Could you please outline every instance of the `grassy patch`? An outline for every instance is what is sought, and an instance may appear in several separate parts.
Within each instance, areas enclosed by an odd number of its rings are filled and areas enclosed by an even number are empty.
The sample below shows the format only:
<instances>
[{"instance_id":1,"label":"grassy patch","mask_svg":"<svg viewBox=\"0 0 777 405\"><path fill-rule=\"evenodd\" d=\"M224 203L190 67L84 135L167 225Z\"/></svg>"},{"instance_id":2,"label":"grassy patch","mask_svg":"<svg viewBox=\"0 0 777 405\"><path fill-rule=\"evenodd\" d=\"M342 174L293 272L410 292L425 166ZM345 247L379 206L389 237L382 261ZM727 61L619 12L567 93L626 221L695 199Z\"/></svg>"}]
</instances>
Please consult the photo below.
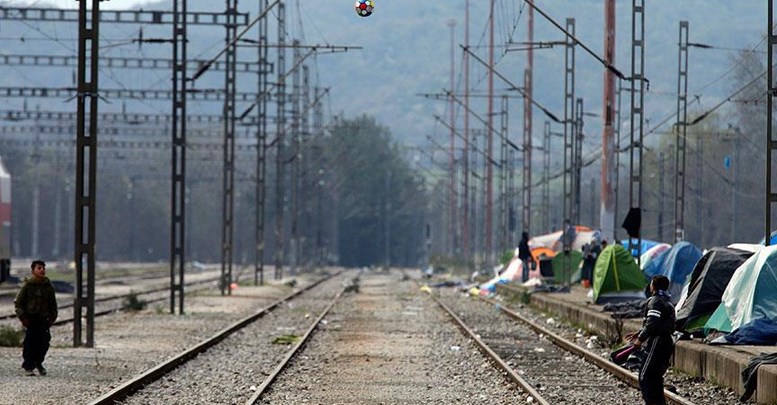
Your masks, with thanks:
<instances>
[{"instance_id":1,"label":"grassy patch","mask_svg":"<svg viewBox=\"0 0 777 405\"><path fill-rule=\"evenodd\" d=\"M147 306L147 302L138 298L137 294L132 293L123 299L123 308L133 311L139 311L144 310Z\"/></svg>"},{"instance_id":2,"label":"grassy patch","mask_svg":"<svg viewBox=\"0 0 777 405\"><path fill-rule=\"evenodd\" d=\"M297 342L300 338L299 336L291 334L289 334L285 335L279 336L274 339L273 338L272 344L281 345L290 345Z\"/></svg>"},{"instance_id":3,"label":"grassy patch","mask_svg":"<svg viewBox=\"0 0 777 405\"><path fill-rule=\"evenodd\" d=\"M0 325L0 347L20 347L22 343L24 332L22 331L7 325Z\"/></svg>"}]
</instances>

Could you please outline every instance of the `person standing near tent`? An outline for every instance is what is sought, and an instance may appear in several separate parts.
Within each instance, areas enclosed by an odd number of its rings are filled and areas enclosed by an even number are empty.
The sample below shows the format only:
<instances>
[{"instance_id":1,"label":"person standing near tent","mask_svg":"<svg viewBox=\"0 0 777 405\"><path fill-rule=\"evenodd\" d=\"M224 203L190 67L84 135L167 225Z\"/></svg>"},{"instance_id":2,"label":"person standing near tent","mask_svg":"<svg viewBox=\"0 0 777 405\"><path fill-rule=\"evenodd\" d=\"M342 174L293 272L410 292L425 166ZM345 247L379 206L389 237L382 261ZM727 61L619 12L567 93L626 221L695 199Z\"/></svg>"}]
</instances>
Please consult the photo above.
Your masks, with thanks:
<instances>
[{"instance_id":1,"label":"person standing near tent","mask_svg":"<svg viewBox=\"0 0 777 405\"><path fill-rule=\"evenodd\" d=\"M531 252L528 244L529 238L528 232L524 231L521 239L518 246L518 257L522 263L522 282L527 282L529 275L529 271L532 259Z\"/></svg>"},{"instance_id":2,"label":"person standing near tent","mask_svg":"<svg viewBox=\"0 0 777 405\"><path fill-rule=\"evenodd\" d=\"M671 297L667 292L669 285L669 278L660 275L652 278L650 288L651 295L645 306L645 313L641 330L627 335L627 339L632 341L635 346L643 346L647 352L646 360L639 374L639 382L642 395L646 405L666 405L663 390L664 375L668 368L674 349L674 343L672 337L675 324L675 309L671 302Z\"/></svg>"}]
</instances>

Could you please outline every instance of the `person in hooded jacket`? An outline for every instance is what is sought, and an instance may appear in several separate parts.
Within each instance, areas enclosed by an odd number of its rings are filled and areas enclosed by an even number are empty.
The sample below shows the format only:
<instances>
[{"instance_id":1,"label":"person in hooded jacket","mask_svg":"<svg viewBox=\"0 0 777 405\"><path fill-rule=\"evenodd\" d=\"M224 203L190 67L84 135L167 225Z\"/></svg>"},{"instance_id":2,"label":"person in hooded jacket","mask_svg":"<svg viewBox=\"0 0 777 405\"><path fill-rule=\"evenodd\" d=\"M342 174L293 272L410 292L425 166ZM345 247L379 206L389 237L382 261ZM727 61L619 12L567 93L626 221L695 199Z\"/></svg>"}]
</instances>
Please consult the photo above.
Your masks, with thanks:
<instances>
[{"instance_id":1,"label":"person in hooded jacket","mask_svg":"<svg viewBox=\"0 0 777 405\"><path fill-rule=\"evenodd\" d=\"M49 348L51 337L50 328L58 317L58 310L54 287L46 275L44 261L36 260L31 263L31 277L25 280L14 301L16 314L26 330L23 345L23 360L22 367L26 375L33 376L36 368L41 376L46 375L47 371L43 364L46 355Z\"/></svg>"},{"instance_id":2,"label":"person in hooded jacket","mask_svg":"<svg viewBox=\"0 0 777 405\"><path fill-rule=\"evenodd\" d=\"M675 322L675 309L671 302L671 297L667 291L669 287L669 278L660 275L652 278L650 285L650 296L645 305L645 313L641 330L627 335L627 339L632 341L635 346L643 346L647 353L645 362L640 370L639 379L640 388L646 405L666 405L663 390L664 375L668 368L674 349L674 342L672 338Z\"/></svg>"},{"instance_id":3,"label":"person in hooded jacket","mask_svg":"<svg viewBox=\"0 0 777 405\"><path fill-rule=\"evenodd\" d=\"M522 264L522 282L526 282L529 277L529 273L532 260L531 252L528 244L529 240L528 232L524 231L521 239L518 246L518 257Z\"/></svg>"}]
</instances>

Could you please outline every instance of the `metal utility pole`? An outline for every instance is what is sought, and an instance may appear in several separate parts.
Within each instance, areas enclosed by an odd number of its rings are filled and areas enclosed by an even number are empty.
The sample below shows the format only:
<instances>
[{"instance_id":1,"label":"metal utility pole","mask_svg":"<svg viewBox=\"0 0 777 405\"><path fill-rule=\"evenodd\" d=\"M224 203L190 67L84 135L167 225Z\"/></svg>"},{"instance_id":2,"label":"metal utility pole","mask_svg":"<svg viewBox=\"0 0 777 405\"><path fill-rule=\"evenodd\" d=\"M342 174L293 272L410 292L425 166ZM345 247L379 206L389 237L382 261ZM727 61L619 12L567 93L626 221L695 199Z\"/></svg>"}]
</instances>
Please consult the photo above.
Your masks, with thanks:
<instances>
[{"instance_id":1,"label":"metal utility pole","mask_svg":"<svg viewBox=\"0 0 777 405\"><path fill-rule=\"evenodd\" d=\"M613 193L614 207L613 211L616 218L617 218L619 212L620 172L620 162L621 144L620 140L621 136L622 102L622 94L623 88L621 79L618 79L618 89L616 93L615 126L613 133L614 139L614 162L613 160L614 172ZM612 230L613 243L618 243L618 226L614 226Z\"/></svg>"},{"instance_id":2,"label":"metal utility pole","mask_svg":"<svg viewBox=\"0 0 777 405\"><path fill-rule=\"evenodd\" d=\"M295 69L292 73L292 81L291 98L290 100L292 121L290 127L291 143L292 151L290 181L290 240L289 247L290 251L289 270L291 276L296 276L299 256L299 234L298 230L299 190L300 152L300 89L301 74L300 69ZM299 46L300 44L299 40L295 39L292 42L293 52L292 50L293 65L298 66L302 57Z\"/></svg>"},{"instance_id":3,"label":"metal utility pole","mask_svg":"<svg viewBox=\"0 0 777 405\"><path fill-rule=\"evenodd\" d=\"M534 13L533 0L527 0L530 4L528 11L527 43L530 44L527 51L527 67L524 72L524 92L527 96L524 100L523 135L523 198L522 217L523 231L528 232L531 236L531 213L532 201L531 197L532 165L532 140L533 112L531 102L533 98L533 55L534 31Z\"/></svg>"},{"instance_id":4,"label":"metal utility pole","mask_svg":"<svg viewBox=\"0 0 777 405\"><path fill-rule=\"evenodd\" d=\"M279 2L278 7L278 57L276 71L278 81L276 88L277 111L276 156L276 162L275 229L275 255L274 262L275 268L273 277L277 280L282 279L284 254L284 223L283 202L285 194L284 185L285 180L284 161L285 128L286 122L285 116L286 90L285 78L286 74L285 55L286 51L285 40L286 30L285 25L286 11L284 2Z\"/></svg>"},{"instance_id":5,"label":"metal utility pole","mask_svg":"<svg viewBox=\"0 0 777 405\"><path fill-rule=\"evenodd\" d=\"M664 198L665 176L665 165L664 152L659 153L659 176L658 201L658 215L657 221L658 238L659 242L664 240L663 230L664 210Z\"/></svg>"},{"instance_id":6,"label":"metal utility pole","mask_svg":"<svg viewBox=\"0 0 777 405\"><path fill-rule=\"evenodd\" d=\"M581 190L582 180L581 176L582 172L582 142L584 137L583 128L584 124L583 117L583 108L584 104L582 98L577 98L575 111L574 138L574 150L573 167L574 171L573 175L574 195L574 224L581 224Z\"/></svg>"},{"instance_id":7,"label":"metal utility pole","mask_svg":"<svg viewBox=\"0 0 777 405\"><path fill-rule=\"evenodd\" d=\"M256 226L255 231L255 256L254 285L264 285L265 219L266 187L266 166L268 109L269 97L264 96L269 89L269 78L268 39L269 23L266 17L259 20L258 35L258 60L259 64L257 81L258 85L257 94L257 154L255 191L257 203L255 209ZM269 0L260 0L258 14L263 15L268 10Z\"/></svg>"},{"instance_id":8,"label":"metal utility pole","mask_svg":"<svg viewBox=\"0 0 777 405\"><path fill-rule=\"evenodd\" d=\"M507 183L508 159L508 155L507 138L509 133L508 126L508 98L505 96L501 96L501 112L500 116L501 130L500 128L501 136L500 148L499 187L500 200L499 211L499 235L500 239L498 247L500 254L510 247L508 239L508 231L509 211Z\"/></svg>"},{"instance_id":9,"label":"metal utility pole","mask_svg":"<svg viewBox=\"0 0 777 405\"><path fill-rule=\"evenodd\" d=\"M642 177L643 173L642 161L644 113L643 109L645 84L644 67L644 0L633 0L632 19L632 44L631 67L631 109L630 126L631 130L629 147L630 155L629 208L638 208L641 216L642 210ZM632 253L637 248L637 262L640 262L641 233L634 244L634 239L629 238L629 249Z\"/></svg>"},{"instance_id":10,"label":"metal utility pole","mask_svg":"<svg viewBox=\"0 0 777 405\"><path fill-rule=\"evenodd\" d=\"M617 167L616 163L617 155L616 141L615 136L616 132L613 127L615 108L615 74L609 69L604 69L603 102L602 161L600 182L601 186L600 197L600 216L599 227L604 235L614 235L615 230L616 212L614 189L614 183L617 176ZM614 65L615 59L616 27L616 5L615 0L605 0L604 16L605 20L604 45L604 59L607 64Z\"/></svg>"},{"instance_id":11,"label":"metal utility pole","mask_svg":"<svg viewBox=\"0 0 777 405\"><path fill-rule=\"evenodd\" d=\"M223 182L222 215L222 252L221 275L221 295L231 295L233 251L234 217L234 177L235 155L235 109L236 75L235 65L236 55L236 43L233 39L237 37L237 0L226 0L226 42L227 46L225 54L226 67L225 74L224 105L223 110L224 119Z\"/></svg>"},{"instance_id":12,"label":"metal utility pole","mask_svg":"<svg viewBox=\"0 0 777 405\"><path fill-rule=\"evenodd\" d=\"M172 91L173 95L172 106L171 180L171 215L170 256L170 313L174 315L177 297L180 315L184 313L184 292L185 250L186 235L185 231L186 181L186 111L187 71L187 0L174 0L173 32Z\"/></svg>"},{"instance_id":13,"label":"metal utility pole","mask_svg":"<svg viewBox=\"0 0 777 405\"><path fill-rule=\"evenodd\" d=\"M574 95L575 83L574 61L575 51L575 43L573 37L575 33L575 20L571 18L566 18L566 31L571 34L566 37L565 48L565 76L564 85L565 89L564 104L565 115L564 122L564 160L563 193L564 215L562 233L566 236L574 218L574 178L573 174L574 166L574 155L575 133L574 127L575 109L575 99ZM569 286L571 271L571 259L570 254L572 241L567 237L563 237L563 281L565 286Z\"/></svg>"},{"instance_id":14,"label":"metal utility pole","mask_svg":"<svg viewBox=\"0 0 777 405\"><path fill-rule=\"evenodd\" d=\"M453 97L453 92L455 88L455 31L456 21L451 19L447 22L450 29L450 82L451 96L449 102L449 120L451 129L450 133L449 154L450 197L449 206L449 239L450 253L455 256L457 249L456 226L457 212L456 207L457 205L455 177L456 179L455 148L455 133L454 129L456 124L455 117L455 103Z\"/></svg>"},{"instance_id":15,"label":"metal utility pole","mask_svg":"<svg viewBox=\"0 0 777 405\"><path fill-rule=\"evenodd\" d=\"M546 120L544 124L543 153L543 171L542 194L543 217L544 219L542 232L550 232L551 217L550 200L550 166L551 132L551 122Z\"/></svg>"},{"instance_id":16,"label":"metal utility pole","mask_svg":"<svg viewBox=\"0 0 777 405\"><path fill-rule=\"evenodd\" d=\"M87 0L80 0L78 18L79 30L77 86L76 164L75 217L74 259L76 267L76 287L73 307L74 313L74 347L85 346L94 347L95 285L95 251L97 147L99 32L100 15L99 8L100 0L91 0L91 8L87 8ZM82 336L83 315L82 309L86 307L86 342ZM86 273L86 285L84 285L84 273Z\"/></svg>"},{"instance_id":17,"label":"metal utility pole","mask_svg":"<svg viewBox=\"0 0 777 405\"><path fill-rule=\"evenodd\" d=\"M493 263L493 249L492 244L493 228L493 169L491 164L489 163L493 157L493 112L494 108L493 104L494 86L493 74L494 62L494 23L495 15L494 10L495 0L490 0L489 27L489 51L488 94L487 141L487 145L486 149L487 153L485 187L485 237L484 258L486 263Z\"/></svg>"},{"instance_id":18,"label":"metal utility pole","mask_svg":"<svg viewBox=\"0 0 777 405\"><path fill-rule=\"evenodd\" d=\"M775 89L773 73L774 65L774 51L777 44L777 37L774 33L774 0L768 0L768 24L767 77L767 117L766 124L767 140L766 149L767 153L766 162L766 187L765 210L765 245L770 246L771 232L772 203L777 202L777 193L774 193L772 186L772 161L777 145L774 141L772 130L773 109L774 99L777 95L777 89Z\"/></svg>"},{"instance_id":19,"label":"metal utility pole","mask_svg":"<svg viewBox=\"0 0 777 405\"><path fill-rule=\"evenodd\" d=\"M675 126L676 136L675 158L676 166L674 204L674 243L684 240L685 180L686 160L687 106L688 78L688 54L689 26L688 21L679 21L679 43L678 64L678 81L677 90L678 94L677 103L677 122Z\"/></svg>"},{"instance_id":20,"label":"metal utility pole","mask_svg":"<svg viewBox=\"0 0 777 405\"><path fill-rule=\"evenodd\" d=\"M308 177L310 166L309 154L305 153L311 149L304 144L310 144L311 139L311 130L309 122L310 110L312 108L310 96L310 68L306 65L302 65L302 83L300 101L303 113L299 116L300 124L300 151L298 155L299 165L300 163L299 198L301 208L297 208L298 216L301 215L303 223L303 227L300 240L298 246L298 262L302 262L306 270L311 269L310 262L311 256L308 251L308 244L312 220L310 216L310 202L308 182Z\"/></svg>"},{"instance_id":21,"label":"metal utility pole","mask_svg":"<svg viewBox=\"0 0 777 405\"><path fill-rule=\"evenodd\" d=\"M384 217L384 261L386 270L390 269L391 263L390 249L391 237L390 231L391 219L391 208L392 210L390 195L391 197L391 189L392 173L389 169L386 173L385 182L385 187L386 197L384 200L384 210L385 208ZM450 198L453 198L452 194Z\"/></svg>"},{"instance_id":22,"label":"metal utility pole","mask_svg":"<svg viewBox=\"0 0 777 405\"><path fill-rule=\"evenodd\" d=\"M469 159L469 144L470 140L469 115L467 112L463 117L463 131L465 138L463 145L463 191L462 200L463 206L462 211L462 256L466 261L470 256L470 248L469 243L470 239L469 220L470 222L469 201L469 180L470 176ZM465 109L469 111L469 52L463 52L464 100ZM469 47L469 0L465 0L464 44L467 50Z\"/></svg>"},{"instance_id":23,"label":"metal utility pole","mask_svg":"<svg viewBox=\"0 0 777 405\"><path fill-rule=\"evenodd\" d=\"M33 148L32 161L34 166L33 183L33 193L31 227L31 255L34 259L39 257L39 230L40 208L40 167L39 163L41 158L41 153L39 149L40 142L41 128L36 118L35 133L35 143ZM37 112L41 112L39 104L36 108Z\"/></svg>"}]
</instances>

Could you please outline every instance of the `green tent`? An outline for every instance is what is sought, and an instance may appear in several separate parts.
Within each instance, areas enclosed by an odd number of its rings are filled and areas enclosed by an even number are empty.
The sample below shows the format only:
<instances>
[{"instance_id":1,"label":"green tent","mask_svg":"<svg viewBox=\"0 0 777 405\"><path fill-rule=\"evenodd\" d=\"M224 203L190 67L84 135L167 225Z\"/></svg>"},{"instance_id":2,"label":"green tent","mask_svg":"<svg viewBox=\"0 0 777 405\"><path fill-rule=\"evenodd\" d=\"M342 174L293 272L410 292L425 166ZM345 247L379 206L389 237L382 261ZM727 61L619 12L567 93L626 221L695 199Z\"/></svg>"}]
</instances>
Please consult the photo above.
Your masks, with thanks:
<instances>
[{"instance_id":1,"label":"green tent","mask_svg":"<svg viewBox=\"0 0 777 405\"><path fill-rule=\"evenodd\" d=\"M612 302L626 301L645 298L644 289L647 283L645 278L634 259L625 247L618 244L608 246L602 251L597 259L594 270L593 298L596 304L600 304Z\"/></svg>"},{"instance_id":2,"label":"green tent","mask_svg":"<svg viewBox=\"0 0 777 405\"><path fill-rule=\"evenodd\" d=\"M580 265L583 260L583 253L577 250L570 250L569 255L571 273L567 276L564 268L565 254L562 252L557 253L552 260L552 267L555 281L560 284L565 284L567 278L570 283L576 283L580 281L581 275Z\"/></svg>"}]
</instances>

